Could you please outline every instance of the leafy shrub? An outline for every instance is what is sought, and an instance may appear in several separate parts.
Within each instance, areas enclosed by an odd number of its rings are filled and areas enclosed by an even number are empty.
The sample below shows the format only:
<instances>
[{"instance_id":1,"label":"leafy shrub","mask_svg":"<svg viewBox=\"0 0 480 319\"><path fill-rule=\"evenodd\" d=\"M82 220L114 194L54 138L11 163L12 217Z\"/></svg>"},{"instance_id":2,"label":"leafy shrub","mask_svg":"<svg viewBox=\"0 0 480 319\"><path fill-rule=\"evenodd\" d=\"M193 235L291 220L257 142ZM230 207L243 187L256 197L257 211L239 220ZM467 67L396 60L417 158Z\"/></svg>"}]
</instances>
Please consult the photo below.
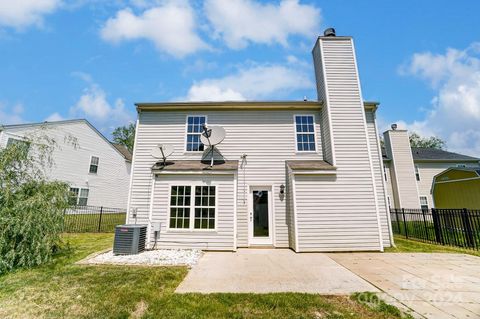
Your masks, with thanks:
<instances>
[{"instance_id":1,"label":"leafy shrub","mask_svg":"<svg viewBox=\"0 0 480 319\"><path fill-rule=\"evenodd\" d=\"M47 262L59 246L60 242L60 235L63 225L63 210L68 206L68 186L62 182L46 180L44 172L45 168L52 165L51 153L55 147L56 142L45 137L41 139L30 140L20 143L13 143L0 151L0 274L4 273L13 269L23 267L30 267Z\"/></svg>"}]
</instances>

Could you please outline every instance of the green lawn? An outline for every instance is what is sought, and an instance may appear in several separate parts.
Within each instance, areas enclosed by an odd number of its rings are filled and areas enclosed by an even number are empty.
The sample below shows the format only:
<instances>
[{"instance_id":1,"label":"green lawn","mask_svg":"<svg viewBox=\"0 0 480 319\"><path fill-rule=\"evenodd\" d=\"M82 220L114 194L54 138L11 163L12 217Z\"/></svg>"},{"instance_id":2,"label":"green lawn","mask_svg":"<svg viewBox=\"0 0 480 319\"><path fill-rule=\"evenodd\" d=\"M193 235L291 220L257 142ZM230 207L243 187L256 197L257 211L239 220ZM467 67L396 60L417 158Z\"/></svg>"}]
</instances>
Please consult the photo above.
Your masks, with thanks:
<instances>
[{"instance_id":1,"label":"green lawn","mask_svg":"<svg viewBox=\"0 0 480 319\"><path fill-rule=\"evenodd\" d=\"M88 266L73 264L93 252L111 247L113 234L68 234L63 237L71 246L70 251L57 256L51 264L27 270L20 270L0 277L0 318L141 318L336 318L398 318L398 310L383 303L374 303L375 307L358 303L358 296L323 296L307 294L284 293L274 294L212 294L208 295L196 294L177 295L172 293L187 273L187 268L181 267Z\"/></svg>"},{"instance_id":2,"label":"green lawn","mask_svg":"<svg viewBox=\"0 0 480 319\"><path fill-rule=\"evenodd\" d=\"M449 253L458 253L469 254L480 257L480 251L477 251L469 249L464 249L459 247L455 247L424 243L414 240L406 239L402 236L395 235L394 239L396 247L385 248L385 252L425 252L432 253L436 252Z\"/></svg>"}]
</instances>

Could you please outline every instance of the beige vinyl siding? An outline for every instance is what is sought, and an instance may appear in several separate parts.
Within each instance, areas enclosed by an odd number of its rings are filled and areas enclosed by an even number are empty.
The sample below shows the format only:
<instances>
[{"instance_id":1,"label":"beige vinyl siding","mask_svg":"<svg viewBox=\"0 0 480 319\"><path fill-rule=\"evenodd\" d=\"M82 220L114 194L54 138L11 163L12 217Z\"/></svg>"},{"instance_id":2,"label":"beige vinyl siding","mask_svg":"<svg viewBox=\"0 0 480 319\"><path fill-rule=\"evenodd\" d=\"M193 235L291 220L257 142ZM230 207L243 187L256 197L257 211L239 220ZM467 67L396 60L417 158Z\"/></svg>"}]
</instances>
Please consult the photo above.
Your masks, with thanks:
<instances>
[{"instance_id":1,"label":"beige vinyl siding","mask_svg":"<svg viewBox=\"0 0 480 319\"><path fill-rule=\"evenodd\" d=\"M376 215L372 210L372 204L369 198L358 192L347 194L357 187L363 187L361 182L341 192L335 185L351 182L351 178L332 175L295 175L295 203L297 211L299 252L332 251L379 250L378 228Z\"/></svg>"},{"instance_id":2,"label":"beige vinyl siding","mask_svg":"<svg viewBox=\"0 0 480 319\"><path fill-rule=\"evenodd\" d=\"M234 250L234 185L234 175L214 175L208 176L196 175L167 175L161 174L156 176L155 183L152 214L152 222L161 222L161 232L158 238L157 245L163 248L194 248L210 250ZM170 185L212 185L216 186L216 198L217 204L215 216L216 220L216 230L184 230L168 229L169 215L168 209L169 205ZM153 232L150 232L150 244L152 244L154 239ZM194 189L192 186L192 194L194 194ZM189 213L194 215L194 210ZM191 200L194 200L193 195Z\"/></svg>"},{"instance_id":3,"label":"beige vinyl siding","mask_svg":"<svg viewBox=\"0 0 480 319\"><path fill-rule=\"evenodd\" d=\"M368 131L368 135L375 178L375 185L377 193L377 200L381 224L383 245L386 247L390 247L391 243L390 222L388 207L385 189L386 189L385 184L382 159L382 155L379 146L379 138L376 127L375 112L371 110L366 110L365 112Z\"/></svg>"},{"instance_id":4,"label":"beige vinyl siding","mask_svg":"<svg viewBox=\"0 0 480 319\"><path fill-rule=\"evenodd\" d=\"M185 153L185 130L186 116L192 114L207 115L209 125L218 125L224 127L226 131L226 139L217 147L226 160L241 160L242 154L247 154L247 163L244 170L239 168L238 173L237 230L237 246L242 247L248 246L248 186L261 185L266 186L273 185L274 192L274 234L276 247L289 247L286 213L286 201L281 199L278 193L279 185L286 184L285 171L285 161L292 159L323 159L322 154L319 118L319 111L285 110L243 110L239 111L216 111L194 112L181 111L157 112L139 112L138 136L135 151L135 168L132 173L131 206L137 208L139 221L147 222L150 198L149 193L151 181L151 168L156 160L150 154L152 148L156 145L162 143L174 144L175 150L170 160L190 159L201 160L202 153ZM295 142L294 114L313 114L315 118L316 139L317 153L297 153Z\"/></svg>"},{"instance_id":5,"label":"beige vinyl siding","mask_svg":"<svg viewBox=\"0 0 480 319\"><path fill-rule=\"evenodd\" d=\"M326 78L325 84L329 95L325 105L328 109L332 126L332 139L337 169L336 175L320 176L307 176L297 175L295 181L296 192L295 196L297 212L299 251L372 250L382 250L375 193L372 166L370 159L368 139L364 111L354 53L352 38L318 38L323 56L313 56L324 60L314 64L324 67L323 72Z\"/></svg>"},{"instance_id":6,"label":"beige vinyl siding","mask_svg":"<svg viewBox=\"0 0 480 319\"><path fill-rule=\"evenodd\" d=\"M321 124L322 144L324 160L330 163L330 164L334 164L334 157L332 145L330 121L329 117L328 106L328 95L326 90L323 69L321 62L322 60L322 55L321 48L317 40L312 52L313 56L314 67L317 89L317 96L319 101L323 101L324 106L321 111L320 120L321 118Z\"/></svg>"},{"instance_id":7,"label":"beige vinyl siding","mask_svg":"<svg viewBox=\"0 0 480 319\"><path fill-rule=\"evenodd\" d=\"M119 152L84 121L79 120L70 122L57 123L51 123L47 125L20 126L5 129L0 146L5 146L9 137L20 139L24 136L47 136L56 141L58 147L53 151L52 156L54 163L52 167L46 169L45 173L50 180L59 180L67 183L72 187L89 188L88 205L121 208L126 209L131 165ZM100 159L97 174L89 174L91 156L96 156ZM75 146L65 137L73 137L76 141Z\"/></svg>"},{"instance_id":8,"label":"beige vinyl siding","mask_svg":"<svg viewBox=\"0 0 480 319\"><path fill-rule=\"evenodd\" d=\"M390 130L384 133L385 139L385 145L387 154L392 160L392 183L396 204L400 208L420 209L419 195L415 173L413 160L407 131L403 130Z\"/></svg>"}]
</instances>

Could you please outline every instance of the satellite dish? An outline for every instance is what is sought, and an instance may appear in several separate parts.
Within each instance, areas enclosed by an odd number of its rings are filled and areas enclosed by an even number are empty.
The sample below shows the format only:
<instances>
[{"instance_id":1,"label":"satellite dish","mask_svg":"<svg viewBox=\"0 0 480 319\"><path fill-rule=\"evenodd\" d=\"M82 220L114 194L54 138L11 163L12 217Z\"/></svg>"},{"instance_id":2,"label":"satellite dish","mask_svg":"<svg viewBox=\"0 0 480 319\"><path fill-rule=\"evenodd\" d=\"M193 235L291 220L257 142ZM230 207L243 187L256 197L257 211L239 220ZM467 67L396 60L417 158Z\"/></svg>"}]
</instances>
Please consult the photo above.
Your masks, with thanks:
<instances>
[{"instance_id":1,"label":"satellite dish","mask_svg":"<svg viewBox=\"0 0 480 319\"><path fill-rule=\"evenodd\" d=\"M215 126L211 127L207 127L201 135L200 138L201 142L205 145L211 145L209 146L220 144L224 139L226 135L226 133L223 127L218 126Z\"/></svg>"},{"instance_id":2,"label":"satellite dish","mask_svg":"<svg viewBox=\"0 0 480 319\"><path fill-rule=\"evenodd\" d=\"M226 135L226 133L223 127L218 126L208 127L205 123L203 126L203 132L200 136L200 139L203 144L209 146L210 150L209 152L211 156L211 159L210 168L212 168L214 163L214 147L219 144L223 141Z\"/></svg>"},{"instance_id":3,"label":"satellite dish","mask_svg":"<svg viewBox=\"0 0 480 319\"><path fill-rule=\"evenodd\" d=\"M151 153L152 157L160 159L163 159L163 163L165 166L166 158L169 156L174 152L174 146L170 144L159 144L151 150Z\"/></svg>"}]
</instances>

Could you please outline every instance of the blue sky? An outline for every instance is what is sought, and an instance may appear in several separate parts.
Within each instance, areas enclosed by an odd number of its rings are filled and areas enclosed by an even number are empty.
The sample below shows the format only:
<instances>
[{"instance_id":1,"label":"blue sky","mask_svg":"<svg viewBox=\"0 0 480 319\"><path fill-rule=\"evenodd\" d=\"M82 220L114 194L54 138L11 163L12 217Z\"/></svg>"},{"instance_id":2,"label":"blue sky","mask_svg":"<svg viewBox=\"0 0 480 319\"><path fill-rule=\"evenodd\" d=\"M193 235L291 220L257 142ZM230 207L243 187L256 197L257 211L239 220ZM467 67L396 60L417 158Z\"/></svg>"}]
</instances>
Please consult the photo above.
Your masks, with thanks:
<instances>
[{"instance_id":1,"label":"blue sky","mask_svg":"<svg viewBox=\"0 0 480 319\"><path fill-rule=\"evenodd\" d=\"M148 101L235 99L264 100L316 98L311 52L316 37L327 27L334 26L338 35L354 36L364 98L381 102L378 117L381 130L394 122L425 135L438 135L447 141L449 149L480 156L480 34L480 2L476 1L433 1L356 1L352 0L318 1L263 1L245 0L167 1L129 0L121 1L79 0L73 1L51 0L0 0L0 124L85 117L108 136L113 128L135 119L134 103Z\"/></svg>"}]
</instances>

